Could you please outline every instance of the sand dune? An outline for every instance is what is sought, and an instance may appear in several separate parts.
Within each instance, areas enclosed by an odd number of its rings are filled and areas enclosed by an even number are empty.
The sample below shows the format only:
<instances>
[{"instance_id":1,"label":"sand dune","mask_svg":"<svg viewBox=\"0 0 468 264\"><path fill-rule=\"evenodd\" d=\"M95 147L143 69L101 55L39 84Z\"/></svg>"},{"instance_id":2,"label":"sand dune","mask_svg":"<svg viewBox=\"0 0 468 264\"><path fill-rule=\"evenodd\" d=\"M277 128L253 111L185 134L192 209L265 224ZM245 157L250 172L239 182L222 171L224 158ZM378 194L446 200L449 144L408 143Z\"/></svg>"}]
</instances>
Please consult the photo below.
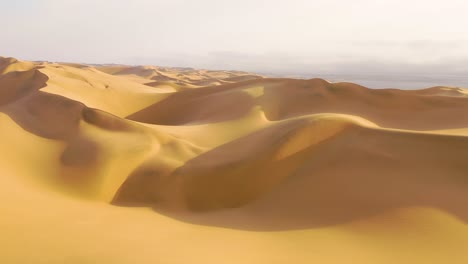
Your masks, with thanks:
<instances>
[{"instance_id":1,"label":"sand dune","mask_svg":"<svg viewBox=\"0 0 468 264\"><path fill-rule=\"evenodd\" d=\"M323 113L344 113L362 117L378 124L383 127L394 128L424 130L435 130L439 129L468 127L468 119L460 118L459 113L468 111L468 96L427 96L431 93L426 90L410 91L391 89L372 90L355 84L343 83L332 84L320 79L304 80L278 79L261 79L233 84L196 89L175 94L160 102L128 116L129 119L148 123L170 125L180 125L194 123L208 123L233 120L249 114L252 108L260 107L269 121L281 120L301 115ZM445 88L454 93L459 93L457 88ZM221 110L225 107L230 107L230 111L225 113ZM175 110L179 113L175 118L171 115Z\"/></svg>"},{"instance_id":2,"label":"sand dune","mask_svg":"<svg viewBox=\"0 0 468 264\"><path fill-rule=\"evenodd\" d=\"M468 91L462 88L438 87L410 91L394 89L373 90L353 83L330 83L321 79L304 80L267 78L246 72L216 71L148 66L98 65L22 61L0 57L0 226L0 263L314 263L445 263L467 263L468 226Z\"/></svg>"},{"instance_id":3,"label":"sand dune","mask_svg":"<svg viewBox=\"0 0 468 264\"><path fill-rule=\"evenodd\" d=\"M190 88L203 86L216 85L248 80L262 78L262 76L245 72L231 71L219 71L197 70L189 68L174 68L150 66L135 66L131 67L123 65L99 65L94 68L106 73L119 76L123 76L134 81L151 86L158 82L169 82L177 84L177 85Z\"/></svg>"}]
</instances>

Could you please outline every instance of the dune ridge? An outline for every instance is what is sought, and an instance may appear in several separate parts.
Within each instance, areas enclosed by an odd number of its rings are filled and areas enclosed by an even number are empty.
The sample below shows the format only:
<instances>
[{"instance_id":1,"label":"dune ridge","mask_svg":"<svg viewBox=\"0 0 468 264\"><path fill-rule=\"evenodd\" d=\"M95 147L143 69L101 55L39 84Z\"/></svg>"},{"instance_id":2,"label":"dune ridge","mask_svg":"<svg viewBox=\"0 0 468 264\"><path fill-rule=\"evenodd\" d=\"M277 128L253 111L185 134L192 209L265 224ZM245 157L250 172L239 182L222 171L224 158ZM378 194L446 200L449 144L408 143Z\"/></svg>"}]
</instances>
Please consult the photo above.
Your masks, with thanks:
<instances>
[{"instance_id":1,"label":"dune ridge","mask_svg":"<svg viewBox=\"0 0 468 264\"><path fill-rule=\"evenodd\" d=\"M352 258L360 263L466 263L468 239L468 118L468 91L462 88L434 87L419 90L373 89L350 83L331 83L321 79L300 80L281 78L266 78L256 74L234 71L216 71L148 66L102 65L21 61L0 57L0 207L1 213L0 262L11 263L213 263L311 263L343 263Z\"/></svg>"}]
</instances>

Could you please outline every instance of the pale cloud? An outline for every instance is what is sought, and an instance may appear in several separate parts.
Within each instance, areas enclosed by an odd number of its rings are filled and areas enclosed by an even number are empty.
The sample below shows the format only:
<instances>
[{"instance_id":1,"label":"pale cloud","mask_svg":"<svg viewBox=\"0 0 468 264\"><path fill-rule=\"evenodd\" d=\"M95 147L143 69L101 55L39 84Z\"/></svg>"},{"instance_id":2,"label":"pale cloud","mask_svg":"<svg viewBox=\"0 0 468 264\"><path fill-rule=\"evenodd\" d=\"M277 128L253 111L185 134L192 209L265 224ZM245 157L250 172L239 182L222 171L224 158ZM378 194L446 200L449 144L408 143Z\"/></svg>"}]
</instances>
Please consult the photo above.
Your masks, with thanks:
<instances>
[{"instance_id":1,"label":"pale cloud","mask_svg":"<svg viewBox=\"0 0 468 264\"><path fill-rule=\"evenodd\" d=\"M110 63L157 64L214 68L226 68L289 73L348 71L367 71L372 70L418 72L436 70L459 72L465 69L463 65L468 59L468 17L465 13L468 8L468 2L459 0L436 1L432 0L357 0L353 1L331 0L268 0L200 0L196 1L176 0L17 0L0 2L2 13L0 21L4 26L0 48L1 55L35 60L75 61L97 63Z\"/></svg>"}]
</instances>

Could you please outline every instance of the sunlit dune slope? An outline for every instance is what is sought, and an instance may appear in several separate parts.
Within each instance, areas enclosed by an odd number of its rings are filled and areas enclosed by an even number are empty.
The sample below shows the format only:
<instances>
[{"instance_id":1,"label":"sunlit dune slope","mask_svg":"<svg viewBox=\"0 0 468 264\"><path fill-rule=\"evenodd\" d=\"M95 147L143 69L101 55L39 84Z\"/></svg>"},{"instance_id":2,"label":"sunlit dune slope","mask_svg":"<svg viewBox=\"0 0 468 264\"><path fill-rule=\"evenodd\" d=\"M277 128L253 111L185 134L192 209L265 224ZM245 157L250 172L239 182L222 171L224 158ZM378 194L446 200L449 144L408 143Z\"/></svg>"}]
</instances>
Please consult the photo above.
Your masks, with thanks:
<instances>
[{"instance_id":1,"label":"sunlit dune slope","mask_svg":"<svg viewBox=\"0 0 468 264\"><path fill-rule=\"evenodd\" d=\"M468 92L464 88L438 87L408 91L396 89L373 90L353 83L330 83L321 79L302 80L264 78L255 74L232 71L215 71L149 66L91 65L68 63L30 62L0 57L0 254L0 263L349 263L468 263L468 209Z\"/></svg>"},{"instance_id":2,"label":"sunlit dune slope","mask_svg":"<svg viewBox=\"0 0 468 264\"><path fill-rule=\"evenodd\" d=\"M434 95L430 96L432 89L413 91L408 91L393 89L385 89L373 90L355 84L345 83L329 83L321 79L303 80L281 79L260 79L233 84L196 89L174 94L160 102L128 116L129 119L149 123L171 125L181 125L191 123L208 123L233 120L249 114L251 109L259 106L268 120L280 120L306 114L327 113L340 113L356 115L372 121L383 127L422 130L468 127L468 119L461 118L459 114L468 112L468 95L460 93L458 97ZM458 93L465 90L457 88L444 88L453 93ZM230 111L222 111L228 107Z\"/></svg>"}]
</instances>

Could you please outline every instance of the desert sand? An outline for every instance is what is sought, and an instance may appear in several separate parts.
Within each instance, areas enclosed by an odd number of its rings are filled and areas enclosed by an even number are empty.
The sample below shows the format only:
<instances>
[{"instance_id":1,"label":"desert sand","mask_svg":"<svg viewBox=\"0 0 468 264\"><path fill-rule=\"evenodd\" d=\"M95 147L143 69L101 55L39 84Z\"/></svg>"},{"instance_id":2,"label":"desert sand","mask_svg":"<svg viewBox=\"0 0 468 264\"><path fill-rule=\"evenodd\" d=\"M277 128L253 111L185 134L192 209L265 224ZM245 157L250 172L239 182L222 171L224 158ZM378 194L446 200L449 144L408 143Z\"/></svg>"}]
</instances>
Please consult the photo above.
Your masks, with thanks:
<instances>
[{"instance_id":1,"label":"desert sand","mask_svg":"<svg viewBox=\"0 0 468 264\"><path fill-rule=\"evenodd\" d=\"M205 264L234 263L270 264L279 263L468 263L468 90L454 87L435 87L417 90L371 89L352 83L331 83L321 79L306 80L271 78L245 72L204 70L148 66L102 65L21 61L0 56L0 263L201 263Z\"/></svg>"}]
</instances>

